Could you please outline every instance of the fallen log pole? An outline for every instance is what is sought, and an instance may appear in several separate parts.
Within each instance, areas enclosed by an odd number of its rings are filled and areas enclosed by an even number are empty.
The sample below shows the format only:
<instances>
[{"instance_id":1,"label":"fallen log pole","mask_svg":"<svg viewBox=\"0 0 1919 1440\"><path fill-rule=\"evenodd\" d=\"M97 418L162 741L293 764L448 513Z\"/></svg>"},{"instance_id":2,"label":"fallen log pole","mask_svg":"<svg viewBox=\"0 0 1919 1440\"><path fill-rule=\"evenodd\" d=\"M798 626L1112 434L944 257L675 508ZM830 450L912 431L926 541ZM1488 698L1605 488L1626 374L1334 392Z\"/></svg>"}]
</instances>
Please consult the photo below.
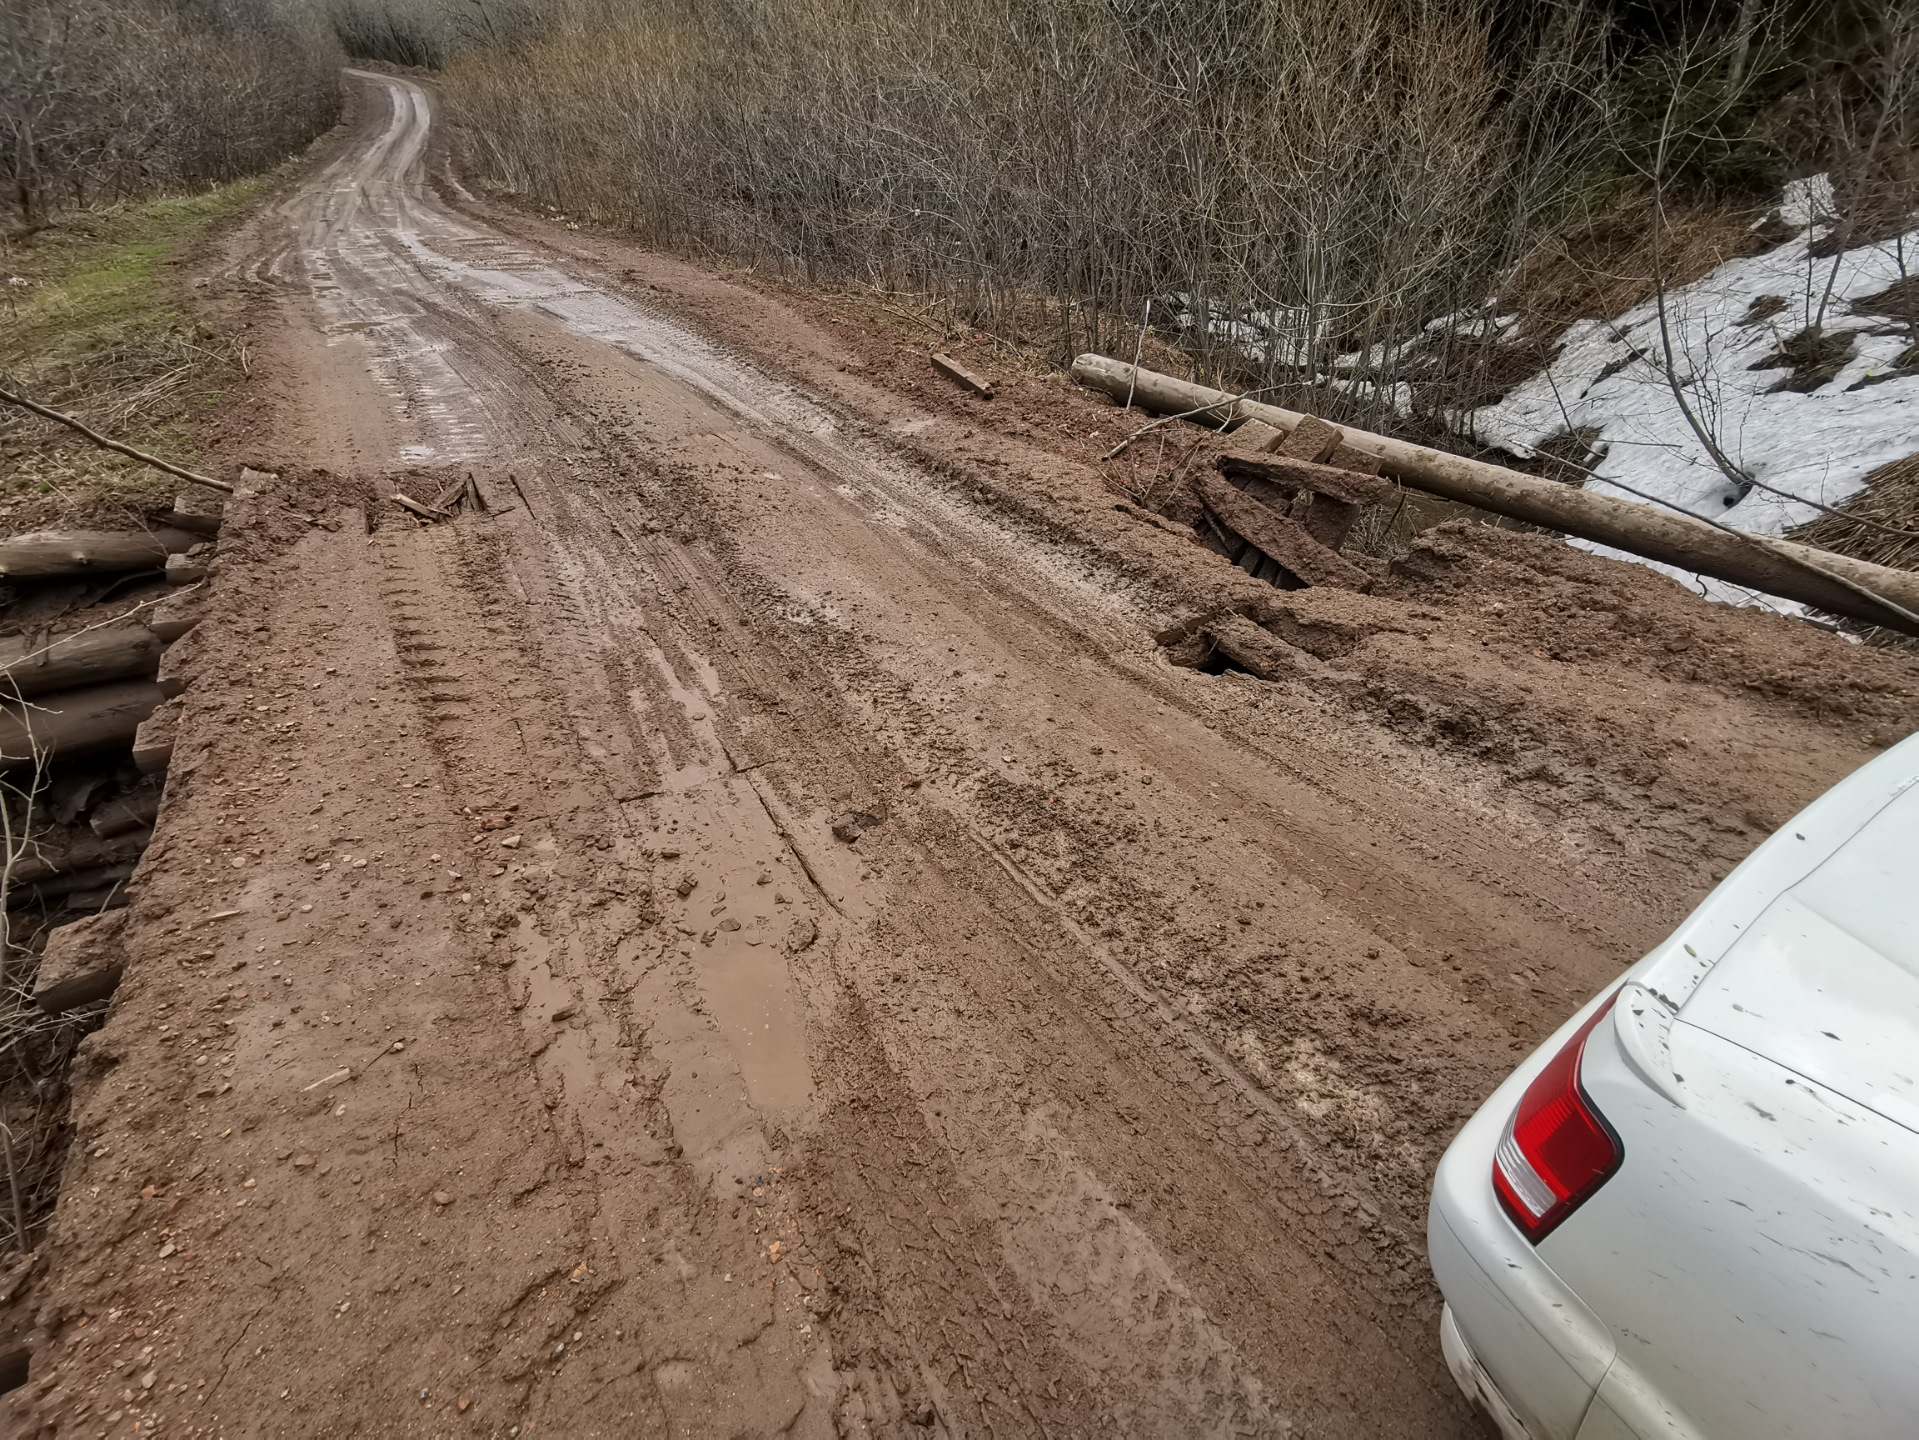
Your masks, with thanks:
<instances>
[{"instance_id":1,"label":"fallen log pole","mask_svg":"<svg viewBox=\"0 0 1919 1440\"><path fill-rule=\"evenodd\" d=\"M31 632L24 636L0 638L0 697L11 699L39 695L136 675L152 675L166 643L150 628L136 622L107 626L56 636Z\"/></svg>"},{"instance_id":2,"label":"fallen log pole","mask_svg":"<svg viewBox=\"0 0 1919 1440\"><path fill-rule=\"evenodd\" d=\"M31 845L15 862L6 875L7 882L15 886L44 884L59 876L138 858L151 840L152 831L149 823L105 838L87 837L77 839L60 849L51 849L42 844Z\"/></svg>"},{"instance_id":3,"label":"fallen log pole","mask_svg":"<svg viewBox=\"0 0 1919 1440\"><path fill-rule=\"evenodd\" d=\"M1343 443L1357 453L1378 459L1383 473L1409 487L1823 610L1919 635L1919 573L1885 567L1802 544L1733 531L1681 513L1533 477L1503 467L1352 428L1343 428ZM1250 418L1289 432L1311 417L1090 353L1077 357L1070 372L1080 383L1162 414L1192 413L1223 425Z\"/></svg>"},{"instance_id":4,"label":"fallen log pole","mask_svg":"<svg viewBox=\"0 0 1919 1440\"><path fill-rule=\"evenodd\" d=\"M0 576L16 579L163 567L170 554L183 552L201 541L201 537L180 529L161 527L150 531L108 532L35 532L0 542Z\"/></svg>"},{"instance_id":5,"label":"fallen log pole","mask_svg":"<svg viewBox=\"0 0 1919 1440\"><path fill-rule=\"evenodd\" d=\"M161 687L152 681L129 680L46 696L31 701L0 704L0 770L26 769L47 761L103 748L131 745L140 725L166 698Z\"/></svg>"}]
</instances>

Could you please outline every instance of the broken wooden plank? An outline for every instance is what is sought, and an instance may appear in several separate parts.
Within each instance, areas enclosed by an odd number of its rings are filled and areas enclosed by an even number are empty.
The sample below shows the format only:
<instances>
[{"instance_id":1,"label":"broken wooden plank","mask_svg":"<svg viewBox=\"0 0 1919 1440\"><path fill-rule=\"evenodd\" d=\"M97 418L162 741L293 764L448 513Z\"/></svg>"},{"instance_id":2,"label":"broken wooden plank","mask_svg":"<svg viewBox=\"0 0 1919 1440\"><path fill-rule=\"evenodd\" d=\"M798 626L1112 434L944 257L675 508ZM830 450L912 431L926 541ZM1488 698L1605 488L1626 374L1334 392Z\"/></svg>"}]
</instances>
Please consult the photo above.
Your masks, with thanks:
<instances>
[{"instance_id":1,"label":"broken wooden plank","mask_svg":"<svg viewBox=\"0 0 1919 1440\"><path fill-rule=\"evenodd\" d=\"M1380 475L1383 461L1377 456L1362 451L1343 441L1324 459L1324 463L1334 468L1370 475Z\"/></svg>"},{"instance_id":2,"label":"broken wooden plank","mask_svg":"<svg viewBox=\"0 0 1919 1440\"><path fill-rule=\"evenodd\" d=\"M952 357L936 352L930 357L934 366L965 388L987 398L991 398L994 384L972 372Z\"/></svg>"},{"instance_id":3,"label":"broken wooden plank","mask_svg":"<svg viewBox=\"0 0 1919 1440\"><path fill-rule=\"evenodd\" d=\"M1337 450L1344 438L1340 428L1313 416L1307 416L1276 446L1272 447L1272 453L1291 459L1309 462L1322 462Z\"/></svg>"},{"instance_id":4,"label":"broken wooden plank","mask_svg":"<svg viewBox=\"0 0 1919 1440\"><path fill-rule=\"evenodd\" d=\"M1230 453L1217 457L1216 468L1233 482L1262 481L1288 500L1304 491L1361 506L1384 503L1396 495L1396 486L1381 477L1276 455L1255 457Z\"/></svg>"},{"instance_id":5,"label":"broken wooden plank","mask_svg":"<svg viewBox=\"0 0 1919 1440\"><path fill-rule=\"evenodd\" d=\"M1693 516L1520 473L1503 466L1348 427L1345 443L1381 459L1383 473L1409 487L1634 554L1910 634L1919 633L1919 575L1803 544L1716 526ZM1244 398L1089 352L1073 361L1074 379L1164 416L1204 411L1222 422L1254 417L1289 431L1307 417L1282 407Z\"/></svg>"},{"instance_id":6,"label":"broken wooden plank","mask_svg":"<svg viewBox=\"0 0 1919 1440\"><path fill-rule=\"evenodd\" d=\"M224 499L200 492L186 492L176 496L172 510L166 513L165 522L175 528L189 531L204 537L217 536L223 520Z\"/></svg>"},{"instance_id":7,"label":"broken wooden plank","mask_svg":"<svg viewBox=\"0 0 1919 1440\"><path fill-rule=\"evenodd\" d=\"M1220 475L1201 473L1195 477L1195 486L1208 512L1222 525L1277 562L1306 585L1330 585L1363 591L1370 585L1369 576L1312 537L1297 521L1277 512L1228 483Z\"/></svg>"},{"instance_id":8,"label":"broken wooden plank","mask_svg":"<svg viewBox=\"0 0 1919 1440\"><path fill-rule=\"evenodd\" d=\"M167 584L175 586L184 586L197 584L208 577L210 571L206 555L173 554L167 558L164 574Z\"/></svg>"},{"instance_id":9,"label":"broken wooden plank","mask_svg":"<svg viewBox=\"0 0 1919 1440\"><path fill-rule=\"evenodd\" d=\"M1286 440L1286 433L1259 420L1250 419L1245 421L1231 432L1229 442L1235 449L1251 453L1270 453Z\"/></svg>"},{"instance_id":10,"label":"broken wooden plank","mask_svg":"<svg viewBox=\"0 0 1919 1440\"><path fill-rule=\"evenodd\" d=\"M395 493L389 498L404 509L424 519L434 522L444 521L451 518L450 514L438 508L421 503L402 493Z\"/></svg>"},{"instance_id":11,"label":"broken wooden plank","mask_svg":"<svg viewBox=\"0 0 1919 1440\"><path fill-rule=\"evenodd\" d=\"M1216 649L1257 678L1271 681L1296 671L1300 652L1268 632L1251 620L1236 613L1229 612L1209 623L1207 631Z\"/></svg>"},{"instance_id":12,"label":"broken wooden plank","mask_svg":"<svg viewBox=\"0 0 1919 1440\"><path fill-rule=\"evenodd\" d=\"M149 531L110 532L88 531L30 533L0 542L0 576L17 579L162 567L170 554L184 552L203 538L188 531L169 527L159 527Z\"/></svg>"},{"instance_id":13,"label":"broken wooden plank","mask_svg":"<svg viewBox=\"0 0 1919 1440\"><path fill-rule=\"evenodd\" d=\"M132 739L131 754L135 766L144 774L163 774L170 764L183 703L180 698L172 698L159 705L141 724Z\"/></svg>"}]
</instances>

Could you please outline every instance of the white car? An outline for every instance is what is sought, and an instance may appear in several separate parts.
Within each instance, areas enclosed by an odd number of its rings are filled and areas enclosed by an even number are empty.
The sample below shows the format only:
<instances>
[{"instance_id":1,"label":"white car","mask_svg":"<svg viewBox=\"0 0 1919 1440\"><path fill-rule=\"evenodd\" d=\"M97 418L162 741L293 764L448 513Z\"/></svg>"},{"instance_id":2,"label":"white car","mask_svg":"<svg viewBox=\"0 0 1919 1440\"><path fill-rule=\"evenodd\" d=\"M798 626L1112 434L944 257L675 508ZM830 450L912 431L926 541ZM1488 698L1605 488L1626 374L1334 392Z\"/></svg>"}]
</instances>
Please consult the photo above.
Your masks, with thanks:
<instances>
[{"instance_id":1,"label":"white car","mask_svg":"<svg viewBox=\"0 0 1919 1440\"><path fill-rule=\"evenodd\" d=\"M1440 1336L1452 1374L1510 1440L1629 1440L1633 1437L1864 1440L1919 1437L1919 736L1911 737L1843 781L1756 849L1670 937L1564 1025L1498 1089L1455 1139L1438 1168L1429 1219L1430 1260L1445 1301Z\"/></svg>"}]
</instances>

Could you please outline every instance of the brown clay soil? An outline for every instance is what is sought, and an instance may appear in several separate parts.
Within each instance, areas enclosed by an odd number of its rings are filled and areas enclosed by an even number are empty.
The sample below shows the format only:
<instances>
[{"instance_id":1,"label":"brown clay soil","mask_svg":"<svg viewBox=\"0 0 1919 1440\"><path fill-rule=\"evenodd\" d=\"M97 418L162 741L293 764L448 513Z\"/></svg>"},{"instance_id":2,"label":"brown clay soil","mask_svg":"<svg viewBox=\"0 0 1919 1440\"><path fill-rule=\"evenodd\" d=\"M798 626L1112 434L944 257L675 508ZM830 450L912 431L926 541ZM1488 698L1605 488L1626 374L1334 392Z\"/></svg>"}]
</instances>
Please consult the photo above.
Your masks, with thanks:
<instances>
[{"instance_id":1,"label":"brown clay soil","mask_svg":"<svg viewBox=\"0 0 1919 1440\"><path fill-rule=\"evenodd\" d=\"M487 204L438 166L419 86L358 78L354 122L305 177L225 242L212 273L254 315L252 408L230 417L227 455L279 474L230 509L158 833L133 887L127 973L106 1026L82 1047L64 1198L36 1268L33 1378L6 1400L13 1435L1446 1435L1478 1434L1442 1363L1422 1236L1427 1179L1451 1133L1520 1056L1661 935L1775 824L1916 722L1919 666L1789 620L1707 606L1664 578L1536 536L1457 522L1427 533L1370 595L1273 591L1116 495L1096 459L1122 430L1111 406L974 341L963 352L1002 387L973 399L927 365L937 337L867 323L856 300L782 291ZM1300 649L1295 674L1276 683L1173 666L1154 633L1214 606L1236 606ZM492 513L423 526L386 501L472 470Z\"/></svg>"}]
</instances>

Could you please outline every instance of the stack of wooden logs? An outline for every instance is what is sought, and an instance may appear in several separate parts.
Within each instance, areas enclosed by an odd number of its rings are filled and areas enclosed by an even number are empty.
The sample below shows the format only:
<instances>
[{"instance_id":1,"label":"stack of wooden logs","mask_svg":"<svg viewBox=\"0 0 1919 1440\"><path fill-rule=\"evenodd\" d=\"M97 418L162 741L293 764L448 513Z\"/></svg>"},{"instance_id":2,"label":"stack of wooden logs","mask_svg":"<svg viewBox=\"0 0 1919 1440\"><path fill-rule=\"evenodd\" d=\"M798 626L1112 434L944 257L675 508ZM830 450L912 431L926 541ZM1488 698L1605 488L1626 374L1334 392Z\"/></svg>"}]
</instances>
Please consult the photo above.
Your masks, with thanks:
<instances>
[{"instance_id":1,"label":"stack of wooden logs","mask_svg":"<svg viewBox=\"0 0 1919 1440\"><path fill-rule=\"evenodd\" d=\"M38 533L0 542L0 573L9 587L11 634L0 635L0 767L10 792L5 901L8 910L34 910L50 923L123 905L125 887L152 833L172 748L172 730L185 680L169 666L168 647L196 625L212 541L222 520L218 507L194 493L145 531Z\"/></svg>"},{"instance_id":2,"label":"stack of wooden logs","mask_svg":"<svg viewBox=\"0 0 1919 1440\"><path fill-rule=\"evenodd\" d=\"M1363 508L1390 499L1396 488L1378 475L1379 462L1346 446L1339 428L1310 417L1288 433L1254 420L1243 423L1233 436L1234 449L1217 457L1217 475L1200 474L1193 483L1203 510L1198 528L1202 541L1253 576L1288 590L1320 585L1365 590L1374 577L1340 552Z\"/></svg>"}]
</instances>

